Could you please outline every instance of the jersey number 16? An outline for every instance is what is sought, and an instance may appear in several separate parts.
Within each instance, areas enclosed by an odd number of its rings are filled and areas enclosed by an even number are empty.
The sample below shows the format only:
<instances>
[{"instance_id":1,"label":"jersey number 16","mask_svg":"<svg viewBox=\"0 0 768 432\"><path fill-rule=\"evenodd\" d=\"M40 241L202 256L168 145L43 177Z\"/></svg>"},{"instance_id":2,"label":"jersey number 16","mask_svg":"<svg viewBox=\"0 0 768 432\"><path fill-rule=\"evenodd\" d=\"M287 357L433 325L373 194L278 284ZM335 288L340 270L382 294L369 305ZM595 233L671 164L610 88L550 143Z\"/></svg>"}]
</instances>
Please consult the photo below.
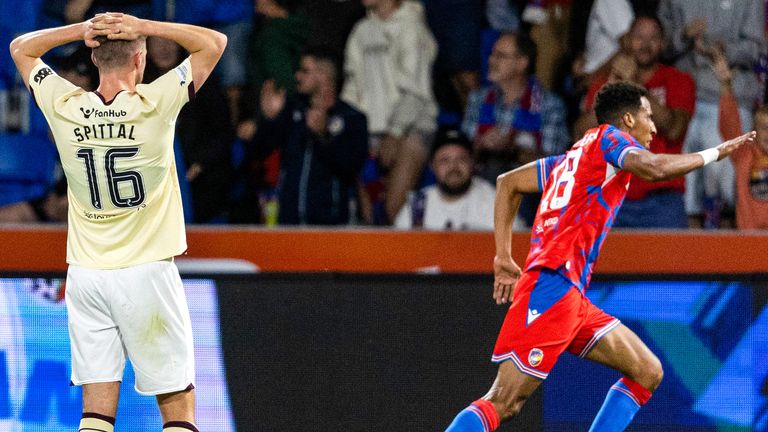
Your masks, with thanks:
<instances>
[{"instance_id":1,"label":"jersey number 16","mask_svg":"<svg viewBox=\"0 0 768 432\"><path fill-rule=\"evenodd\" d=\"M142 177L139 172L131 170L116 171L116 160L120 158L131 158L137 155L139 151L139 147L126 147L124 148L112 148L106 151L104 155L105 169L110 199L114 206L120 208L128 208L137 206L143 203L145 199L145 191ZM96 160L94 156L94 149L86 148L80 148L76 154L78 158L84 159L92 206L99 210L103 208L96 171ZM133 193L127 197L121 194L120 183L129 183Z\"/></svg>"}]
</instances>

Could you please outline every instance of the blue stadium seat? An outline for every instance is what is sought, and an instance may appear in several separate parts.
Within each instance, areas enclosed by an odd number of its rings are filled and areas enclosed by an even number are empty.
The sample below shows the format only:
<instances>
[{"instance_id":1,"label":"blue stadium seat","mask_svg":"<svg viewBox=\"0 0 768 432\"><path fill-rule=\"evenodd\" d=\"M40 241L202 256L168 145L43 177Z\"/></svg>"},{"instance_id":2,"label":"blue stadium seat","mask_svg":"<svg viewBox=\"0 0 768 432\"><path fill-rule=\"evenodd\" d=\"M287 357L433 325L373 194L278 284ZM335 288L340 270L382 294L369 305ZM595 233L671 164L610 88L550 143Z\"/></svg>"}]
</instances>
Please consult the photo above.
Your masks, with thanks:
<instances>
[{"instance_id":1,"label":"blue stadium seat","mask_svg":"<svg viewBox=\"0 0 768 432\"><path fill-rule=\"evenodd\" d=\"M52 186L55 180L55 169L58 158L55 147L47 138L29 135L13 134L0 134L0 206L6 205L39 197L45 194Z\"/></svg>"},{"instance_id":2,"label":"blue stadium seat","mask_svg":"<svg viewBox=\"0 0 768 432\"><path fill-rule=\"evenodd\" d=\"M10 31L12 35L29 32L37 29L38 22L38 18L40 14L42 5L42 0L29 0L25 1L6 1L0 2L0 26L7 27Z\"/></svg>"},{"instance_id":3,"label":"blue stadium seat","mask_svg":"<svg viewBox=\"0 0 768 432\"><path fill-rule=\"evenodd\" d=\"M0 50L0 90L10 87L11 79L16 72L8 49ZM12 39L10 31L5 25L6 24L0 22L0 43L4 47L8 47Z\"/></svg>"}]
</instances>

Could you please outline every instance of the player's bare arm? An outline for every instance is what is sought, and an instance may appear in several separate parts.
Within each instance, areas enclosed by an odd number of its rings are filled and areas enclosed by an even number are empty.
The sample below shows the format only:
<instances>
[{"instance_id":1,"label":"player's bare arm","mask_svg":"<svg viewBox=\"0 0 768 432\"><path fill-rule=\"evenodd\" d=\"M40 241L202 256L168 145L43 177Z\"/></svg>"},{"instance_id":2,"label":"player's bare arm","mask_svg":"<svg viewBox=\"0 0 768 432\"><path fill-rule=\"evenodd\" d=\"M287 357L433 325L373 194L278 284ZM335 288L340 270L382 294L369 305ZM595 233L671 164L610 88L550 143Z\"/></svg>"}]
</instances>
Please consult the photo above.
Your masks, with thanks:
<instances>
[{"instance_id":1,"label":"player's bare arm","mask_svg":"<svg viewBox=\"0 0 768 432\"><path fill-rule=\"evenodd\" d=\"M494 260L494 286L493 297L497 304L503 304L511 300L514 287L521 273L520 267L515 263L511 256L511 240L512 224L518 212L523 193L534 192L539 192L537 162L535 161L503 174L498 177L494 210L494 230L496 249L496 254Z\"/></svg>"},{"instance_id":2,"label":"player's bare arm","mask_svg":"<svg viewBox=\"0 0 768 432\"><path fill-rule=\"evenodd\" d=\"M752 131L730 140L710 149L695 153L677 155L673 154L656 154L643 150L632 151L624 159L624 169L646 180L653 181L660 181L684 175L711 162L721 160L731 155L737 148L746 143L750 143L754 141L756 133Z\"/></svg>"},{"instance_id":3,"label":"player's bare arm","mask_svg":"<svg viewBox=\"0 0 768 432\"><path fill-rule=\"evenodd\" d=\"M111 25L117 22L118 18L101 14L89 20L79 23L55 28L39 30L22 35L13 40L10 45L11 56L25 84L29 89L29 75L32 69L41 61L41 57L49 50L68 43L78 41L84 41L88 47L95 47L99 45L95 38L99 36L105 36L112 32Z\"/></svg>"},{"instance_id":4,"label":"player's bare arm","mask_svg":"<svg viewBox=\"0 0 768 432\"><path fill-rule=\"evenodd\" d=\"M190 53L195 91L199 89L208 78L219 60L227 44L227 37L223 34L214 30L192 25L163 22L141 19L125 14L108 14L111 16L120 17L120 21L113 24L114 32L107 34L109 39L133 40L143 36L154 36L172 40L180 45Z\"/></svg>"}]
</instances>

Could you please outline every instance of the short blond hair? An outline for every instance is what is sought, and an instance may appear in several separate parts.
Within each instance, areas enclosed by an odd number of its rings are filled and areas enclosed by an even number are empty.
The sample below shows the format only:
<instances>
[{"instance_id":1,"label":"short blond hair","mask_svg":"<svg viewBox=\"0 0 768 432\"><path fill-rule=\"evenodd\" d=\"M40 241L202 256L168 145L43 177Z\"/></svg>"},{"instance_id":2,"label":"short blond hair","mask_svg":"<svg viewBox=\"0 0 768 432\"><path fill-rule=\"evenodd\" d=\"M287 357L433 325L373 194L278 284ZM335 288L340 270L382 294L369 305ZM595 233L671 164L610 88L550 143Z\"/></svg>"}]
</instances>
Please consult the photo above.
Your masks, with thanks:
<instances>
[{"instance_id":1,"label":"short blond hair","mask_svg":"<svg viewBox=\"0 0 768 432\"><path fill-rule=\"evenodd\" d=\"M100 36L95 39L101 44L97 47L93 48L93 56L97 67L107 69L113 69L122 67L128 65L133 54L142 50L146 50L146 38L142 36L134 40L111 40Z\"/></svg>"}]
</instances>

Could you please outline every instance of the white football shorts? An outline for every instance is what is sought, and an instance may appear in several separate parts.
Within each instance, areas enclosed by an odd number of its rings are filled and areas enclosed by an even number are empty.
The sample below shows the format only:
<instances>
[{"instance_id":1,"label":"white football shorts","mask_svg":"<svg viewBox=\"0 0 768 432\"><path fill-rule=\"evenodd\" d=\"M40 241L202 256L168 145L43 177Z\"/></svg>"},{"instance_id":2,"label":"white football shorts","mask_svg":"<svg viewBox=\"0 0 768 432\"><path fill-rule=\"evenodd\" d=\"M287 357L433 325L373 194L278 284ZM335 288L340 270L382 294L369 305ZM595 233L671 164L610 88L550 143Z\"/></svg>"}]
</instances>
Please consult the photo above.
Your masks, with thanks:
<instances>
[{"instance_id":1,"label":"white football shorts","mask_svg":"<svg viewBox=\"0 0 768 432\"><path fill-rule=\"evenodd\" d=\"M135 372L135 390L142 395L155 395L184 390L194 386L194 354L191 322L183 286L176 266L171 260L148 263L120 269L102 270L69 265L65 296L71 345L72 365L71 381L75 385L122 381L126 355L130 360Z\"/></svg>"}]
</instances>

